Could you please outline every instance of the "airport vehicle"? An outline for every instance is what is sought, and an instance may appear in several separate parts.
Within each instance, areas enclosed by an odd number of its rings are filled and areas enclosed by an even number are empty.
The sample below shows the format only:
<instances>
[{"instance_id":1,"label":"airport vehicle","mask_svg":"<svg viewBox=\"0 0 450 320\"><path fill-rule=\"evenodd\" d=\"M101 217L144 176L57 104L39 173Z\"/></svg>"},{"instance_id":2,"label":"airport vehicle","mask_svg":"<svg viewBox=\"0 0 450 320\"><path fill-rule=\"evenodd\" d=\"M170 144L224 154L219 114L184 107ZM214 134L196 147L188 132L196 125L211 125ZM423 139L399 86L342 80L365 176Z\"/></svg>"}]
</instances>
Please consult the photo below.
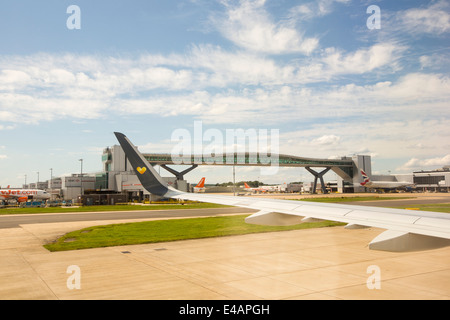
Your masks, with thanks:
<instances>
[{"instance_id":1,"label":"airport vehicle","mask_svg":"<svg viewBox=\"0 0 450 320\"><path fill-rule=\"evenodd\" d=\"M202 177L200 181L198 183L194 188L194 192L205 192L205 185L204 187L205 181L205 177Z\"/></svg>"},{"instance_id":2,"label":"airport vehicle","mask_svg":"<svg viewBox=\"0 0 450 320\"><path fill-rule=\"evenodd\" d=\"M234 196L199 194L182 192L167 185L148 162L124 134L115 132L117 138L143 187L150 193L169 198L207 202L250 208L260 210L245 219L246 223L268 225L290 225L319 220L329 220L347 223L346 229L358 229L368 227L387 229L369 243L369 249L400 252L405 251L412 251L432 249L450 245L450 215L445 213L374 207L288 200L254 198L254 197L245 198Z\"/></svg>"},{"instance_id":3,"label":"airport vehicle","mask_svg":"<svg viewBox=\"0 0 450 320\"><path fill-rule=\"evenodd\" d=\"M43 190L37 189L31 189L11 188L5 189L0 189L0 200L15 200L20 203L21 202L25 202L30 199L37 200L46 200L50 198L50 194Z\"/></svg>"},{"instance_id":4,"label":"airport vehicle","mask_svg":"<svg viewBox=\"0 0 450 320\"><path fill-rule=\"evenodd\" d=\"M360 170L364 180L360 185L368 188L379 189L391 189L405 187L413 186L414 184L409 182L403 181L398 182L392 181L374 181L370 180L369 176L362 170Z\"/></svg>"},{"instance_id":5,"label":"airport vehicle","mask_svg":"<svg viewBox=\"0 0 450 320\"><path fill-rule=\"evenodd\" d=\"M21 202L20 205L21 208L44 208L46 205L44 201L27 201L25 202Z\"/></svg>"}]
</instances>

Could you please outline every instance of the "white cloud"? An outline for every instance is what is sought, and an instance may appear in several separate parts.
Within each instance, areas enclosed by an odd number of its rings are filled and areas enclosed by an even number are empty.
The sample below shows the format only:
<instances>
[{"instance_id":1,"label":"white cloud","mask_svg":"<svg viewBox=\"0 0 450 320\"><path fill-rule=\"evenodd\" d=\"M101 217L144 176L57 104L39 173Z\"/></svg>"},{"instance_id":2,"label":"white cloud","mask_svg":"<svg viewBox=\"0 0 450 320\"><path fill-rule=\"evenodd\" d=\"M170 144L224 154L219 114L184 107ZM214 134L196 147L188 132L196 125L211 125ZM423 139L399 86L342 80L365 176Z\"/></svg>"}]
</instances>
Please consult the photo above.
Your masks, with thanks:
<instances>
[{"instance_id":1,"label":"white cloud","mask_svg":"<svg viewBox=\"0 0 450 320\"><path fill-rule=\"evenodd\" d=\"M30 56L28 65L23 64L23 58L12 57L0 59L0 69L7 65L19 79L27 79L20 87L8 87L8 82L0 82L0 130L13 129L15 123L33 123L70 117L74 119L99 119L112 112L129 114L190 115L215 123L263 123L274 124L289 121L305 121L318 118L327 119L370 114L375 118L390 112L392 117L422 117L424 108L428 108L427 116L445 116L449 114L448 102L450 98L450 78L444 75L429 73L411 73L392 81L381 81L371 85L360 85L350 82L344 85L306 86L306 84L344 75L358 74L389 66L390 57L395 57L398 48L390 44L380 44L348 54L330 50L329 55L315 59L311 66L281 65L272 60L243 52L227 52L218 47L206 46L193 47L187 56L174 56L174 62L164 61L164 66L157 65L158 56L144 55L137 59L100 58L96 63L95 58L79 56L80 61L89 61L88 67L95 64L100 69L94 70L84 69L77 64L71 65L76 56L66 54L65 59L49 56ZM25 118L16 116L17 112L27 114Z\"/></svg>"},{"instance_id":2,"label":"white cloud","mask_svg":"<svg viewBox=\"0 0 450 320\"><path fill-rule=\"evenodd\" d=\"M8 158L6 155L2 154L0 154L0 160ZM0 150L6 149L5 148L5 146L0 146Z\"/></svg>"},{"instance_id":3,"label":"white cloud","mask_svg":"<svg viewBox=\"0 0 450 320\"><path fill-rule=\"evenodd\" d=\"M388 66L393 69L398 68L395 63L396 59L398 58L400 53L404 51L407 47L396 45L393 43L380 43L364 49L360 49L352 53L344 54L334 48L329 48L326 50L326 54L323 60L329 71L331 76L338 74L360 74L370 72L382 67Z\"/></svg>"},{"instance_id":4,"label":"white cloud","mask_svg":"<svg viewBox=\"0 0 450 320\"><path fill-rule=\"evenodd\" d=\"M301 85L326 80L343 75L359 74L389 65L389 61L400 49L391 44L381 44L346 54L333 50L322 56L308 59L309 64L283 63L243 51L231 52L212 46L194 46L187 55L172 55L169 60L156 55L141 55L138 59L71 55L31 55L27 57L7 56L0 57L0 119L9 125L1 125L0 129L8 129L14 122L35 123L44 120L52 120L70 117L77 119L99 119L112 110L120 110L137 114L162 113L170 115L185 114L198 115L206 119L224 115L219 121L236 121L236 116L229 114L235 109L242 117L251 116L256 121L267 119L274 122L271 112L280 111L280 121L291 111L297 117L310 118L325 110L316 107L344 106L360 98L366 101L368 96L373 100L397 96L401 100L411 96L415 99L432 94L440 97L443 88L448 89L448 78L431 75L413 74L400 80L398 84L387 82L379 83L373 86L361 87L354 85L328 86L323 89L311 89ZM334 108L331 112L345 115L346 111ZM16 118L17 112L27 113L27 118ZM244 89L229 89L236 86ZM414 89L412 96L410 90L411 85Z\"/></svg>"},{"instance_id":5,"label":"white cloud","mask_svg":"<svg viewBox=\"0 0 450 320\"><path fill-rule=\"evenodd\" d=\"M450 31L450 5L448 1L441 0L430 4L427 8L414 8L402 11L397 14L400 21L403 25L403 28L411 33L418 34L428 33L429 34L440 35Z\"/></svg>"},{"instance_id":6,"label":"white cloud","mask_svg":"<svg viewBox=\"0 0 450 320\"><path fill-rule=\"evenodd\" d=\"M435 70L438 72L447 67L450 63L450 58L448 55L437 53L433 53L435 54L428 55L424 55L419 57L420 67L421 65L421 70L427 70L425 69Z\"/></svg>"},{"instance_id":7,"label":"white cloud","mask_svg":"<svg viewBox=\"0 0 450 320\"><path fill-rule=\"evenodd\" d=\"M11 130L17 127L15 126L17 125L1 125L0 123L0 130ZM9 120L8 117L11 114L6 112L0 111L0 119Z\"/></svg>"},{"instance_id":8,"label":"white cloud","mask_svg":"<svg viewBox=\"0 0 450 320\"><path fill-rule=\"evenodd\" d=\"M287 82L291 82L294 76L294 67L287 64L283 66L278 64L273 60L252 53L241 51L234 52L226 51L218 47L204 45L193 47L190 53L190 56L185 63L186 67L196 68L195 74L198 80L197 84L204 86L224 87L238 83L248 85L266 85L281 84Z\"/></svg>"},{"instance_id":9,"label":"white cloud","mask_svg":"<svg viewBox=\"0 0 450 320\"><path fill-rule=\"evenodd\" d=\"M1 71L0 76L0 82L6 84L12 84L19 85L25 83L26 83L31 79L29 75L22 71L5 69Z\"/></svg>"},{"instance_id":10,"label":"white cloud","mask_svg":"<svg viewBox=\"0 0 450 320\"><path fill-rule=\"evenodd\" d=\"M291 154L308 157L338 158L355 154L368 154L381 160L388 159L397 166L412 158L425 159L437 157L442 154L447 154L450 147L450 133L448 129L450 123L449 119L431 120L414 119L410 120L400 120L386 119L382 121L374 120L369 116L351 121L342 122L336 121L315 124L293 131L280 130L280 153ZM318 145L310 142L327 135L335 135L339 137L339 142L335 145ZM411 172L410 168L405 172ZM397 162L392 162L395 158Z\"/></svg>"},{"instance_id":11,"label":"white cloud","mask_svg":"<svg viewBox=\"0 0 450 320\"><path fill-rule=\"evenodd\" d=\"M324 16L331 13L334 8L334 3L341 3L345 4L351 2L351 0L318 0L307 3L304 3L295 7L290 10L290 14L298 17L303 20L306 19L311 19L317 17Z\"/></svg>"},{"instance_id":12,"label":"white cloud","mask_svg":"<svg viewBox=\"0 0 450 320\"><path fill-rule=\"evenodd\" d=\"M313 139L312 144L315 145L325 146L328 145L335 145L339 143L341 139L341 138L335 135L324 135L314 140Z\"/></svg>"},{"instance_id":13,"label":"white cloud","mask_svg":"<svg viewBox=\"0 0 450 320\"><path fill-rule=\"evenodd\" d=\"M240 1L239 6L233 6L230 1L222 1L226 8L226 12L225 17L216 19L214 23L223 35L237 45L248 50L273 54L295 53L311 54L318 46L318 39L313 37L307 38L295 28L296 21L292 19L282 20L275 23L264 7L266 0L260 0Z\"/></svg>"},{"instance_id":14,"label":"white cloud","mask_svg":"<svg viewBox=\"0 0 450 320\"><path fill-rule=\"evenodd\" d=\"M440 157L420 159L418 158L412 158L405 163L404 165L399 168L399 170L406 171L417 170L434 169L450 165L450 154L447 154L447 155Z\"/></svg>"},{"instance_id":15,"label":"white cloud","mask_svg":"<svg viewBox=\"0 0 450 320\"><path fill-rule=\"evenodd\" d=\"M0 160L5 159L7 159L7 156L5 155L0 154ZM5 146L1 146L0 144L0 150L6 149L5 148Z\"/></svg>"}]
</instances>

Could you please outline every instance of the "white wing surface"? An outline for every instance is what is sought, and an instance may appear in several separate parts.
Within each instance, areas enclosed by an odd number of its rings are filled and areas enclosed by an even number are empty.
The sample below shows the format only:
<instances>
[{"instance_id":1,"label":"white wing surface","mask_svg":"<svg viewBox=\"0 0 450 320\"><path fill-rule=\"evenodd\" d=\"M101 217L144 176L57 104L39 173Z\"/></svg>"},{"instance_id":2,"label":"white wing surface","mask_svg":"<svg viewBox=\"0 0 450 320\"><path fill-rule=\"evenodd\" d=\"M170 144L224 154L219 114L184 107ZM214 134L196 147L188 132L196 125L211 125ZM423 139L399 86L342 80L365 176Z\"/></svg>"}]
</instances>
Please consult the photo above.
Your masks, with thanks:
<instances>
[{"instance_id":1,"label":"white wing surface","mask_svg":"<svg viewBox=\"0 0 450 320\"><path fill-rule=\"evenodd\" d=\"M283 225L293 225L305 222L320 220L329 220L347 223L346 228L350 229L368 227L375 227L387 230L376 237L369 245L370 249L390 251L411 251L432 249L450 245L450 214L445 213L360 206L288 200L266 199L192 193L186 193L164 185L160 176L137 150L125 135L115 132L117 138L143 186L150 192L164 197L221 204L255 209L259 211L245 219L246 223L278 226Z\"/></svg>"}]
</instances>

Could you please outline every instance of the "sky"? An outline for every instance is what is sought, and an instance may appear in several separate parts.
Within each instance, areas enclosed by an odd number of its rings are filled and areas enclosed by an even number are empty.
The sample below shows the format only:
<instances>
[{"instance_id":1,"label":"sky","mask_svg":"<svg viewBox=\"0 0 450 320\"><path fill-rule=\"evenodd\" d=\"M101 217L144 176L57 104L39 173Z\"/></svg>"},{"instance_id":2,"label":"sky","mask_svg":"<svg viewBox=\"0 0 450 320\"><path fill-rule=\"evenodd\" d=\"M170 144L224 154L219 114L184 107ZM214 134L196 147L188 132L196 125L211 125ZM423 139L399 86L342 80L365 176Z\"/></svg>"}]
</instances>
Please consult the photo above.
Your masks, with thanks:
<instances>
[{"instance_id":1,"label":"sky","mask_svg":"<svg viewBox=\"0 0 450 320\"><path fill-rule=\"evenodd\" d=\"M401 173L440 168L450 162L450 0L431 1L325 0L312 1L260 0L129 0L66 1L60 0L4 0L0 12L0 185L20 186L25 182L44 181L50 179L51 169L54 177L80 172L83 158L83 173L94 173L102 170L101 156L103 148L117 144L113 131L123 132L144 152L171 152L179 142L172 135L179 129L194 133L195 123L201 123L204 131L249 130L279 132L278 146L281 153L314 158L335 158L360 154L372 155L372 172L378 174ZM265 175L257 168L236 167L236 181L257 179L269 183L313 180L303 168L279 168L277 174ZM207 183L232 181L231 167L201 166L184 177L193 184L205 175ZM335 173L329 173L328 179L335 180Z\"/></svg>"}]
</instances>

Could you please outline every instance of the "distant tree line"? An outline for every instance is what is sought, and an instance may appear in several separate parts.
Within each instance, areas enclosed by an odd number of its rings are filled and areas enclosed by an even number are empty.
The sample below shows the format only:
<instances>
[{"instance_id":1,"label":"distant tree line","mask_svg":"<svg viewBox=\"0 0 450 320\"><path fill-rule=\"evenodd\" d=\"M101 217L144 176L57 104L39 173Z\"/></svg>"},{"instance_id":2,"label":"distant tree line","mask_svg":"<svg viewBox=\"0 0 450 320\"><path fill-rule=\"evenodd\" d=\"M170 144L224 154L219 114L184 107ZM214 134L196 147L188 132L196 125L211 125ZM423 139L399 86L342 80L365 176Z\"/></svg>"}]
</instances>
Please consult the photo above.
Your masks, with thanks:
<instances>
[{"instance_id":1,"label":"distant tree line","mask_svg":"<svg viewBox=\"0 0 450 320\"><path fill-rule=\"evenodd\" d=\"M241 181L236 183L236 186L243 186L245 182L246 183L251 187L253 188L266 185L268 185L264 183L256 180L254 181ZM229 186L233 186L233 182L226 182L224 183L216 183L215 186L225 187ZM304 183L300 181L298 182L290 182L290 184L302 184Z\"/></svg>"},{"instance_id":2,"label":"distant tree line","mask_svg":"<svg viewBox=\"0 0 450 320\"><path fill-rule=\"evenodd\" d=\"M236 186L243 186L245 182L246 183L251 187L258 187L264 185L264 183L259 181L239 181L241 182L236 182ZM225 187L229 186L233 186L233 182L227 182L225 183L216 183L215 186Z\"/></svg>"}]
</instances>

